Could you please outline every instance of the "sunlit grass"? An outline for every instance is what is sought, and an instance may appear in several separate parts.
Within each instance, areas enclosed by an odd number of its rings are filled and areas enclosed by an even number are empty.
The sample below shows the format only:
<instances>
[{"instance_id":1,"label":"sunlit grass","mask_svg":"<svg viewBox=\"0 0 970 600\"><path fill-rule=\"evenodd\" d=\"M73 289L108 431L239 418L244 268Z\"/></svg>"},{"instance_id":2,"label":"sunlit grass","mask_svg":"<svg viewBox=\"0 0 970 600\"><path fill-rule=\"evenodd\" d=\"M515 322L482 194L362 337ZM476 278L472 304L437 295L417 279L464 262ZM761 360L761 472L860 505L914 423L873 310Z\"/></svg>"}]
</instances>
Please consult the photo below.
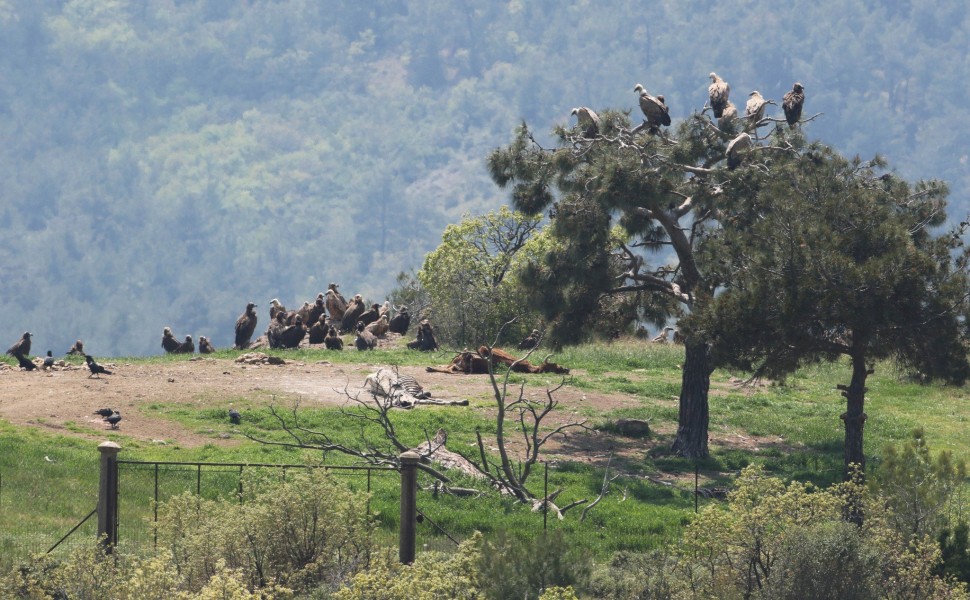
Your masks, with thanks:
<instances>
[{"instance_id":1,"label":"sunlit grass","mask_svg":"<svg viewBox=\"0 0 970 600\"><path fill-rule=\"evenodd\" d=\"M848 383L850 371L846 363L811 365L782 381L740 385L747 375L718 370L713 373L710 397L711 457L701 462L679 458L667 452L677 423L682 347L632 341L567 348L549 359L572 369L564 384L585 392L621 397L636 401L612 410L578 407L578 415L606 429L619 418L647 419L654 433L643 439L617 438L617 443L634 450L612 464L622 472L603 501L580 523L581 505L562 521L531 512L531 508L491 493L475 500L434 494L431 479L422 475L419 506L430 520L420 527L421 543L433 548L451 544L430 522L459 539L477 530L513 529L533 535L544 526L563 529L571 541L602 557L617 549L644 550L677 536L695 506L691 488L695 468L700 470L703 486L729 486L733 476L747 464L760 463L780 477L826 484L841 479L844 400L835 386ZM0 544L5 556L32 531L65 532L95 506L98 473L95 443L4 425L0 429ZM119 432L109 433L123 447L122 460L296 464L312 463L351 464L355 460L339 453L259 444L240 434L273 441L293 441L270 411L267 400L291 419L292 398L267 398L267 391L232 397L204 397L191 404L154 402L138 409L212 438L212 443L190 449L163 439L154 443L129 439ZM932 450L950 450L958 460L970 460L970 448L965 433L970 410L968 389L906 382L890 364L880 364L868 381L865 453L876 470L883 447L906 439L914 427L924 427ZM491 398L476 398L468 408L430 407L393 413L398 435L407 445L417 445L443 427L449 434L448 447L477 458L476 433L488 440L495 429ZM332 441L358 448L389 448L381 430L335 407L302 406L298 412L301 427L326 433ZM452 352L428 354L396 349L371 352L307 350L269 352L292 360L341 364L380 364L422 366L450 362ZM558 504L597 497L602 486L603 467L557 459L548 470L548 490L562 489ZM393 475L371 478L372 511L392 541L397 523L398 479ZM559 376L514 374L509 382L541 390L563 381ZM188 356L169 355L150 358L119 358L112 362L155 363L188 360ZM545 467L541 464L528 483L537 497L546 491ZM229 402L244 414L241 427L230 426L225 412ZM137 518L144 519L149 506L146 484L142 481ZM454 485L482 488L482 484L456 475ZM231 360L242 352L223 349L214 356ZM67 424L69 431L89 433L82 424ZM672 486L657 483L659 477L681 482ZM195 485L192 473L181 476L189 483L168 485ZM347 477L354 486L364 485L358 477ZM547 355L541 351L533 355L536 363ZM231 477L222 486L234 490Z\"/></svg>"}]
</instances>

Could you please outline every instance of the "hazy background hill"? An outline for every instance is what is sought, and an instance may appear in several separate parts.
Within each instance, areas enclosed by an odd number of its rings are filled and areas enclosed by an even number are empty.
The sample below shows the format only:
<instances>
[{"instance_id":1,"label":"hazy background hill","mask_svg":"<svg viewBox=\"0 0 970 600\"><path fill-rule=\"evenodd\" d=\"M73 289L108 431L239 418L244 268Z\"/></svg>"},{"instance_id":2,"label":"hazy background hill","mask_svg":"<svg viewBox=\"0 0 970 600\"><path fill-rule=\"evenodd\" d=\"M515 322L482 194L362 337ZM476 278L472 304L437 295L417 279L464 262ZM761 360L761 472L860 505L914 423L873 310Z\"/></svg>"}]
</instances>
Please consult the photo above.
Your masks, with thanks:
<instances>
[{"instance_id":1,"label":"hazy background hill","mask_svg":"<svg viewBox=\"0 0 970 600\"><path fill-rule=\"evenodd\" d=\"M497 207L506 199L485 174L484 159L524 118L546 135L555 123L566 123L573 106L635 108L634 83L665 95L675 120L703 107L711 69L726 77L739 106L753 88L778 101L796 79L806 86L806 115L825 112L807 131L848 154L883 154L905 178L945 178L951 185L951 216L968 212L970 118L965 117L970 20L965 2L802 0L787 3L688 1L681 2L524 0L501 3L375 0L370 2L195 0L0 0L0 343L5 348L29 328L35 335L34 353L63 352L78 337L97 355L156 354L164 325L179 334L206 335L218 346L229 345L234 321L249 300L257 302L263 331L271 297L296 306L336 281L344 292L383 301L398 272L416 269L448 223Z\"/></svg>"}]
</instances>

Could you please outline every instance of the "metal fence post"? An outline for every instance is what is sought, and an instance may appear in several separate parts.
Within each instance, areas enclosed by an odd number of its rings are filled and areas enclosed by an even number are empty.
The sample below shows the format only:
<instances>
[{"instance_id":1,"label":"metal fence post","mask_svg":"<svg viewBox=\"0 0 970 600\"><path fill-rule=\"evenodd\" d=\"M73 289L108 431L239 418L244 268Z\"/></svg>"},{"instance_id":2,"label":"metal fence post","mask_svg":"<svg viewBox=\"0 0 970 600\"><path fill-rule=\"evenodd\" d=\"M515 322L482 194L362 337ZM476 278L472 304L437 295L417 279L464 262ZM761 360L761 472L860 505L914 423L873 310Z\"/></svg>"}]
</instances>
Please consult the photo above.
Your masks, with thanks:
<instances>
[{"instance_id":1,"label":"metal fence post","mask_svg":"<svg viewBox=\"0 0 970 600\"><path fill-rule=\"evenodd\" d=\"M106 548L106 552L110 553L117 542L117 516L118 484L117 456L121 449L119 445L113 442L107 441L100 444L98 448L101 454L100 461L100 482L97 508L98 520L98 536Z\"/></svg>"},{"instance_id":2,"label":"metal fence post","mask_svg":"<svg viewBox=\"0 0 970 600\"><path fill-rule=\"evenodd\" d=\"M416 554L416 542L417 508L416 502L417 488L417 466L421 456L411 450L400 454L401 469L400 529L399 538L399 559L402 564L413 564Z\"/></svg>"}]
</instances>

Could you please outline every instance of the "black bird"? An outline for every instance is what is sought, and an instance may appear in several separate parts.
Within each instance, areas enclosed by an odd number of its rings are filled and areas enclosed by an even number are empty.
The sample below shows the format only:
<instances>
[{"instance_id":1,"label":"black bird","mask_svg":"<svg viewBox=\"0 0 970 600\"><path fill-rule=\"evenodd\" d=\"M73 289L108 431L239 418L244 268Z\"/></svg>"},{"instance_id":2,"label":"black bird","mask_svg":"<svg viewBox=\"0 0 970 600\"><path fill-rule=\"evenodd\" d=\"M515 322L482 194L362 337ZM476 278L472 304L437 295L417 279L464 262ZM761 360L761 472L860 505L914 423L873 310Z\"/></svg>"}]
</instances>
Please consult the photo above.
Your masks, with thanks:
<instances>
[{"instance_id":1,"label":"black bird","mask_svg":"<svg viewBox=\"0 0 970 600\"><path fill-rule=\"evenodd\" d=\"M335 327L332 324L329 328L328 333L324 340L327 350L343 350L343 340L338 334Z\"/></svg>"},{"instance_id":2,"label":"black bird","mask_svg":"<svg viewBox=\"0 0 970 600\"><path fill-rule=\"evenodd\" d=\"M52 351L48 349L47 355L43 362L43 368L46 370L52 370L54 363L54 359L52 355Z\"/></svg>"},{"instance_id":3,"label":"black bird","mask_svg":"<svg viewBox=\"0 0 970 600\"><path fill-rule=\"evenodd\" d=\"M241 422L241 415L235 408L230 408L228 411L229 418L231 423L238 426Z\"/></svg>"},{"instance_id":4,"label":"black bird","mask_svg":"<svg viewBox=\"0 0 970 600\"><path fill-rule=\"evenodd\" d=\"M111 416L115 411L110 408L102 408L97 410L93 413L101 416L104 418Z\"/></svg>"},{"instance_id":5,"label":"black bird","mask_svg":"<svg viewBox=\"0 0 970 600\"><path fill-rule=\"evenodd\" d=\"M122 418L119 412L115 411L112 415L104 418L104 421L110 424L110 429L118 429L118 425Z\"/></svg>"},{"instance_id":6,"label":"black bird","mask_svg":"<svg viewBox=\"0 0 970 600\"><path fill-rule=\"evenodd\" d=\"M163 330L163 336L161 344L164 349L167 353L176 353L181 345L175 337L170 327L165 327Z\"/></svg>"},{"instance_id":7,"label":"black bird","mask_svg":"<svg viewBox=\"0 0 970 600\"><path fill-rule=\"evenodd\" d=\"M257 322L257 316L255 310L256 304L249 302L245 311L237 320L235 327L235 349L242 349L248 348L252 336L255 330Z\"/></svg>"},{"instance_id":8,"label":"black bird","mask_svg":"<svg viewBox=\"0 0 970 600\"><path fill-rule=\"evenodd\" d=\"M20 368L30 371L35 370L37 367L32 361L28 359L23 355L19 353L15 353L14 355L17 359L19 363Z\"/></svg>"},{"instance_id":9,"label":"black bird","mask_svg":"<svg viewBox=\"0 0 970 600\"><path fill-rule=\"evenodd\" d=\"M111 375L113 373L106 369L97 363L91 355L85 355L85 359L88 367L91 372L90 378L93 376L101 374Z\"/></svg>"},{"instance_id":10,"label":"black bird","mask_svg":"<svg viewBox=\"0 0 970 600\"><path fill-rule=\"evenodd\" d=\"M32 334L28 331L23 334L21 338L6 351L7 354L14 356L18 354L25 356L29 356L31 345L31 338Z\"/></svg>"}]
</instances>

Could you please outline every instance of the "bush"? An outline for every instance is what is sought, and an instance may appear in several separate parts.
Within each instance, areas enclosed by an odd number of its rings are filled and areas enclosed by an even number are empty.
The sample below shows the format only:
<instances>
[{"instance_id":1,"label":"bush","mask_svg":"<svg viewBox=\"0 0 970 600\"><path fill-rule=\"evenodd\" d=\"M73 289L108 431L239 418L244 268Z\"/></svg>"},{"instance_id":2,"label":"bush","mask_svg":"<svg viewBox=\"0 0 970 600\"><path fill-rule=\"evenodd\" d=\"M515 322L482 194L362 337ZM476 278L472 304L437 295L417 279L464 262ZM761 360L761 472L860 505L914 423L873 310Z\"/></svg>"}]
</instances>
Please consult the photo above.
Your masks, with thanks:
<instances>
[{"instance_id":1,"label":"bush","mask_svg":"<svg viewBox=\"0 0 970 600\"><path fill-rule=\"evenodd\" d=\"M374 525L365 514L366 496L352 492L336 482L321 469L296 476L281 484L265 480L250 479L246 486L251 495L244 503L220 500L204 500L190 494L175 497L160 507L158 529L160 546L171 552L176 567L192 589L202 589L218 570L217 564L241 573L250 588L254 589L276 584L303 591L319 588L330 590L337 588L356 572L365 567L373 545Z\"/></svg>"},{"instance_id":2,"label":"bush","mask_svg":"<svg viewBox=\"0 0 970 600\"><path fill-rule=\"evenodd\" d=\"M565 587L584 583L588 578L590 567L589 559L581 549L569 546L561 532L557 530L528 539L515 537L506 532L498 532L492 539L486 540L482 546L479 564L486 596L491 599L518 598L535 599L552 586Z\"/></svg>"}]
</instances>

